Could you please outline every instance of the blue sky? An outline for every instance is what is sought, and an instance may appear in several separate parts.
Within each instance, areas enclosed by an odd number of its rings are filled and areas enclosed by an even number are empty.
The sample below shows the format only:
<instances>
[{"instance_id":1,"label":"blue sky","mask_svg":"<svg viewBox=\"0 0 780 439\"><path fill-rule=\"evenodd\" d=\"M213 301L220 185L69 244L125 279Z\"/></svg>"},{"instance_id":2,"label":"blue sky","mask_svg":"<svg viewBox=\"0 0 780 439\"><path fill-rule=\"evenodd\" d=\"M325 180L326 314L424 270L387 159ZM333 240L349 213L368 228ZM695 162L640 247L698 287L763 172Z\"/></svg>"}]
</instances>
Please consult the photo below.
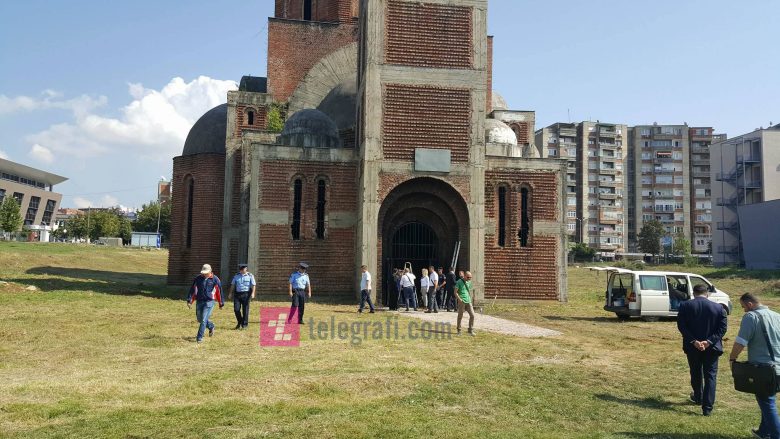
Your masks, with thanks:
<instances>
[{"instance_id":1,"label":"blue sky","mask_svg":"<svg viewBox=\"0 0 780 439\"><path fill-rule=\"evenodd\" d=\"M225 94L243 74L265 75L267 17L273 14L272 0L192 0L185 2L140 0L129 2L25 0L0 3L0 156L66 176L70 180L56 188L64 194L63 207L114 205L137 207L154 198L157 179L171 176L172 157L179 154L189 126L205 111L225 100ZM495 36L494 87L508 102L511 109L536 110L538 128L560 121L598 120L626 124L671 123L713 126L720 132L737 135L780 120L780 27L774 24L780 13L780 2L769 0L738 2L719 0L660 0L645 2L624 0L568 1L491 0L489 6L489 33Z\"/></svg>"}]
</instances>

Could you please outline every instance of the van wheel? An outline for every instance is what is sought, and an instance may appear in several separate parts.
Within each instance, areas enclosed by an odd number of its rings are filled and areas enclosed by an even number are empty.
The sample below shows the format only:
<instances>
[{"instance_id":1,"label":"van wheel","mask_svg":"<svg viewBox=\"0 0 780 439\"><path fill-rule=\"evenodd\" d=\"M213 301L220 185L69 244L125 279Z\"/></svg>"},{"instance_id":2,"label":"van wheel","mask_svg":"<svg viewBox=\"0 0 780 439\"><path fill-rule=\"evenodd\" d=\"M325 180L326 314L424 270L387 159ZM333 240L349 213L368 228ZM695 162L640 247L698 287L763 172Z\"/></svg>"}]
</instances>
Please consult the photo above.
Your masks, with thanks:
<instances>
[{"instance_id":1,"label":"van wheel","mask_svg":"<svg viewBox=\"0 0 780 439\"><path fill-rule=\"evenodd\" d=\"M659 317L655 316L646 316L642 318L644 319L643 320L647 322L657 322L659 321Z\"/></svg>"},{"instance_id":2,"label":"van wheel","mask_svg":"<svg viewBox=\"0 0 780 439\"><path fill-rule=\"evenodd\" d=\"M616 313L617 319L620 321L627 321L630 319L630 315L626 314L618 313Z\"/></svg>"}]
</instances>

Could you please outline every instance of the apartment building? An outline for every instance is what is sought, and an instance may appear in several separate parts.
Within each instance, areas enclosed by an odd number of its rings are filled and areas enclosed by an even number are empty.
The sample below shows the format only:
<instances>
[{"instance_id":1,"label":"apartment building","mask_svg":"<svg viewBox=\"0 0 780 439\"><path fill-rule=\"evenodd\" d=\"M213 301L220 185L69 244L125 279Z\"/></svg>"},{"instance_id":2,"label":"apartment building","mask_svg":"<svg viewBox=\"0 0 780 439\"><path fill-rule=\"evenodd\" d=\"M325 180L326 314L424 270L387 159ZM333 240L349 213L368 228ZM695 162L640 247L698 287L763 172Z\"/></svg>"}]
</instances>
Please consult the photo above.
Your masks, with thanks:
<instances>
[{"instance_id":1,"label":"apartment building","mask_svg":"<svg viewBox=\"0 0 780 439\"><path fill-rule=\"evenodd\" d=\"M711 190L710 149L711 143L726 140L726 134L714 134L712 127L690 127L689 132L690 146L689 150L690 158L690 171L689 175L691 192L691 248L693 253L710 253L712 237L712 207Z\"/></svg>"},{"instance_id":2,"label":"apartment building","mask_svg":"<svg viewBox=\"0 0 780 439\"><path fill-rule=\"evenodd\" d=\"M713 212L713 262L716 266L731 265L741 265L745 263L744 249L749 246L742 241L746 239L762 239L760 234L743 234L740 219L740 209L744 206L780 199L780 123L767 129L759 129L747 134L711 144L710 152L712 191L712 197L715 201ZM768 220L767 225L775 224Z\"/></svg>"},{"instance_id":3,"label":"apartment building","mask_svg":"<svg viewBox=\"0 0 780 439\"><path fill-rule=\"evenodd\" d=\"M53 192L53 186L68 180L66 178L41 170L0 158L0 203L7 197L13 196L20 206L23 219L23 228L36 232L41 241L48 241L48 234L52 229L54 215L62 198L61 194Z\"/></svg>"},{"instance_id":4,"label":"apartment building","mask_svg":"<svg viewBox=\"0 0 780 439\"><path fill-rule=\"evenodd\" d=\"M571 239L585 243L605 255L625 251L625 182L624 175L626 166L624 148L628 130L627 125L585 121L578 123L557 123L536 131L536 145L547 150L548 157L566 159L567 163L566 189L567 197L566 203L567 229Z\"/></svg>"}]
</instances>

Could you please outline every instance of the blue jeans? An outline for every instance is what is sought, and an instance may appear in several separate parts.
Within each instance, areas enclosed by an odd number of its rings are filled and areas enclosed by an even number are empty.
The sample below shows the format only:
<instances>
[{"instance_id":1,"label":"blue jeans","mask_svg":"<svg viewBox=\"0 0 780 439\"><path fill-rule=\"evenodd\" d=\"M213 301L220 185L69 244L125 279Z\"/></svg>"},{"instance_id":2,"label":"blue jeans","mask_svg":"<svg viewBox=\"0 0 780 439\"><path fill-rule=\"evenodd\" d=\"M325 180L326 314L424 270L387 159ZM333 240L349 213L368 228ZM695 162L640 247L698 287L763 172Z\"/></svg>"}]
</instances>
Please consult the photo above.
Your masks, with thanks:
<instances>
[{"instance_id":1,"label":"blue jeans","mask_svg":"<svg viewBox=\"0 0 780 439\"><path fill-rule=\"evenodd\" d=\"M758 431L759 435L773 439L780 439L780 419L778 415L775 396L765 397L755 396L761 412L761 422Z\"/></svg>"},{"instance_id":2,"label":"blue jeans","mask_svg":"<svg viewBox=\"0 0 780 439\"><path fill-rule=\"evenodd\" d=\"M200 323L196 339L201 341L204 337L205 329L214 330L214 323L208 320L214 308L215 303L213 300L204 302L198 301L196 304L196 313L197 321Z\"/></svg>"},{"instance_id":3,"label":"blue jeans","mask_svg":"<svg viewBox=\"0 0 780 439\"><path fill-rule=\"evenodd\" d=\"M360 305L359 309L361 313L364 308L365 304L367 302L371 312L374 312L374 306L370 297L370 290L361 290L361 296Z\"/></svg>"}]
</instances>

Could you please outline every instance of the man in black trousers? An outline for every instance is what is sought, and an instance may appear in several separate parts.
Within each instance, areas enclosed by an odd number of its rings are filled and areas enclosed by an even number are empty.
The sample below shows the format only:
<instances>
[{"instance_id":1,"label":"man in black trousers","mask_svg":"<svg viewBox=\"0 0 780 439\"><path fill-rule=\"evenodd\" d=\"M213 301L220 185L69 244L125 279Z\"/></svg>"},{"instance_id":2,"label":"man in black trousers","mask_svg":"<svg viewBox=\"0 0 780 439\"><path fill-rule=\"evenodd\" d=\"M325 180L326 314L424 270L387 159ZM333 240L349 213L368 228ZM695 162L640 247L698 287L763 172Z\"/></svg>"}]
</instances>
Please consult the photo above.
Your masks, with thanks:
<instances>
[{"instance_id":1,"label":"man in black trousers","mask_svg":"<svg viewBox=\"0 0 780 439\"><path fill-rule=\"evenodd\" d=\"M711 301L707 298L708 291L705 285L696 285L693 290L694 299L680 303L677 320L677 326L683 338L683 350L686 354L689 366L691 387L693 391L690 396L690 401L701 405L703 416L709 416L713 408L715 397L718 361L723 352L722 339L727 329L727 317L725 309L719 304Z\"/></svg>"}]
</instances>

